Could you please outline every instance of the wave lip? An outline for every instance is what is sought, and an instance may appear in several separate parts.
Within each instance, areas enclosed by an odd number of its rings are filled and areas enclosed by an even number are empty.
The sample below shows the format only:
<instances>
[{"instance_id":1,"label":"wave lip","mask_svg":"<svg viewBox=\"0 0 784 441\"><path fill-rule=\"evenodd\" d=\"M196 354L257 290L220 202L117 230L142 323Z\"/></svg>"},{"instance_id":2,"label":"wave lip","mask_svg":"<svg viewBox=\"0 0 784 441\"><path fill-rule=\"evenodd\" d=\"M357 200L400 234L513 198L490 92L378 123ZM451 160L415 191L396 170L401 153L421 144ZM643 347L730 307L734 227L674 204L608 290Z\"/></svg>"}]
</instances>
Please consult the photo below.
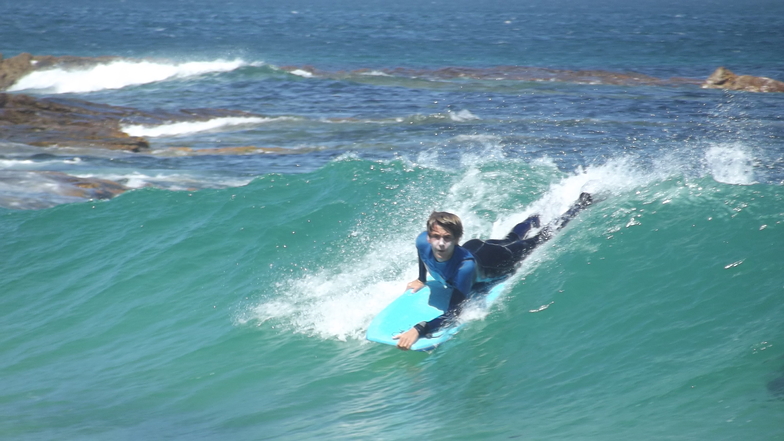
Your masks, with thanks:
<instances>
[{"instance_id":1,"label":"wave lip","mask_svg":"<svg viewBox=\"0 0 784 441\"><path fill-rule=\"evenodd\" d=\"M118 89L174 79L179 79L213 73L229 72L250 64L240 59L233 60L197 61L178 63L170 62L118 60L85 68L71 69L60 67L50 69L33 71L19 80L8 90L14 92L28 90L39 90L57 94L66 93L82 93L113 89Z\"/></svg>"}]
</instances>

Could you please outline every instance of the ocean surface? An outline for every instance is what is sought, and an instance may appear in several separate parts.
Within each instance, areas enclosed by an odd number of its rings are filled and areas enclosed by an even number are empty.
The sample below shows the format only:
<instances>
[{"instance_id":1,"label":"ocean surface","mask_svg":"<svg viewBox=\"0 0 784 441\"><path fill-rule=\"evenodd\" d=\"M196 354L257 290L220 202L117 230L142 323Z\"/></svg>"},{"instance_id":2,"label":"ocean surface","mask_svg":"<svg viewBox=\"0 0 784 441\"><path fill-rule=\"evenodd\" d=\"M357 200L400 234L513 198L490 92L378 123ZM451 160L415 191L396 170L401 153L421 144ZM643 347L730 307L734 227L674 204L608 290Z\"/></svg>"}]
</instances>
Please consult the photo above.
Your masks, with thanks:
<instances>
[{"instance_id":1,"label":"ocean surface","mask_svg":"<svg viewBox=\"0 0 784 441\"><path fill-rule=\"evenodd\" d=\"M125 132L149 139L152 151L144 153L0 143L0 440L298 440L303 439L368 440L784 440L784 95L701 89L699 84L718 67L784 81L784 2L606 1L292 1L0 0L0 52L7 58L26 51L36 55L115 56L121 59L81 69L38 71L17 82L10 93L77 99L159 113L198 108L242 110L259 116L149 125L128 122ZM528 215L539 213L546 223L561 214L583 190L593 193L597 202L526 259L501 299L488 310L469 310L463 332L431 353L407 353L363 339L369 321L417 276L414 240L432 209L452 211L464 218L467 239L500 237ZM113 180L132 189L108 201L80 198L39 171ZM616 75L644 75L657 81L609 82Z\"/></svg>"}]
</instances>

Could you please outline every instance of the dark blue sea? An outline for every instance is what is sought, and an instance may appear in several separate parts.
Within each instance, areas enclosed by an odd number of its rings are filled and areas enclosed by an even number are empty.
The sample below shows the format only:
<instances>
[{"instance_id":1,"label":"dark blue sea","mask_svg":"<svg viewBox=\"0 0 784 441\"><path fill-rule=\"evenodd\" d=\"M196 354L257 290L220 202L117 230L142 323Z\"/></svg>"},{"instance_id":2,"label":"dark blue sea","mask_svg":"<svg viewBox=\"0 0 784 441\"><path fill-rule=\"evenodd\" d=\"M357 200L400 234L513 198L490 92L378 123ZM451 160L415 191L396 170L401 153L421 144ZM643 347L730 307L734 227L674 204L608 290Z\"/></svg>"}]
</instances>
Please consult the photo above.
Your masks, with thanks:
<instances>
[{"instance_id":1,"label":"dark blue sea","mask_svg":"<svg viewBox=\"0 0 784 441\"><path fill-rule=\"evenodd\" d=\"M39 147L20 142L0 142L0 439L17 440L411 440L784 440L784 94L703 89L700 84L717 68L784 81L784 1L488 1L292 1L0 0L0 53L118 58L82 68L38 70L18 81L8 92L41 98L74 99L168 115L187 109L235 109L248 114L194 121L122 122L126 134L148 138L151 150L135 153L84 146ZM418 275L414 241L432 210L452 211L463 217L467 238L495 238L532 213L552 221L586 190L598 201L525 261L491 309L471 313L461 333L431 353L409 353L364 340L368 323ZM130 190L107 201L82 196L42 171L118 182Z\"/></svg>"}]
</instances>

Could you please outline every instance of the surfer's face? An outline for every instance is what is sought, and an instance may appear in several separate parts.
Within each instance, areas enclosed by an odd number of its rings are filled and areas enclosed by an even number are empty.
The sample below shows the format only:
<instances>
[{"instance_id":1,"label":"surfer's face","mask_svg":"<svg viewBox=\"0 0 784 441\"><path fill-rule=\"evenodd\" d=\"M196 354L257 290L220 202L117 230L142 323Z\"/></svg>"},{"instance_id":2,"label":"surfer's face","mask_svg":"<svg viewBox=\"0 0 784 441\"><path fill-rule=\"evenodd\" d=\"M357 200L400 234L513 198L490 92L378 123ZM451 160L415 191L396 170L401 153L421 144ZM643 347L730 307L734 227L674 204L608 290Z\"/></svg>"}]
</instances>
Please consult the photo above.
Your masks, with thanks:
<instances>
[{"instance_id":1,"label":"surfer's face","mask_svg":"<svg viewBox=\"0 0 784 441\"><path fill-rule=\"evenodd\" d=\"M452 257L456 244L456 239L451 233L440 225L436 224L435 223L428 233L428 241L432 248L433 253L437 261L442 262L448 260Z\"/></svg>"}]
</instances>

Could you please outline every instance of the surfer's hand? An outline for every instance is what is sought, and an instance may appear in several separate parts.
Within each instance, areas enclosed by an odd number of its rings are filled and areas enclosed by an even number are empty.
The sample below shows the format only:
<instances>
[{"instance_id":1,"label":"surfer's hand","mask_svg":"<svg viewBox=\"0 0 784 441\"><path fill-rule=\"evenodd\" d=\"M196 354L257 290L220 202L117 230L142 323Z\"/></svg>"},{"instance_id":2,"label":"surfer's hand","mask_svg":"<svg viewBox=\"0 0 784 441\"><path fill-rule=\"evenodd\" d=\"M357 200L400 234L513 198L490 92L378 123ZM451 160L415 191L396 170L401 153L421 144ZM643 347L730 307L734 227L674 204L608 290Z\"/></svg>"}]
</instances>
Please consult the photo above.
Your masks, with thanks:
<instances>
[{"instance_id":1,"label":"surfer's hand","mask_svg":"<svg viewBox=\"0 0 784 441\"><path fill-rule=\"evenodd\" d=\"M418 340L420 336L416 328L411 328L411 329L401 334L397 335L393 337L394 340L398 340L397 347L402 350L409 350L414 343Z\"/></svg>"},{"instance_id":2,"label":"surfer's hand","mask_svg":"<svg viewBox=\"0 0 784 441\"><path fill-rule=\"evenodd\" d=\"M413 291L411 292L416 292L418 291L426 285L421 281L422 280L416 279L415 280L408 283L407 285L407 289Z\"/></svg>"}]
</instances>

